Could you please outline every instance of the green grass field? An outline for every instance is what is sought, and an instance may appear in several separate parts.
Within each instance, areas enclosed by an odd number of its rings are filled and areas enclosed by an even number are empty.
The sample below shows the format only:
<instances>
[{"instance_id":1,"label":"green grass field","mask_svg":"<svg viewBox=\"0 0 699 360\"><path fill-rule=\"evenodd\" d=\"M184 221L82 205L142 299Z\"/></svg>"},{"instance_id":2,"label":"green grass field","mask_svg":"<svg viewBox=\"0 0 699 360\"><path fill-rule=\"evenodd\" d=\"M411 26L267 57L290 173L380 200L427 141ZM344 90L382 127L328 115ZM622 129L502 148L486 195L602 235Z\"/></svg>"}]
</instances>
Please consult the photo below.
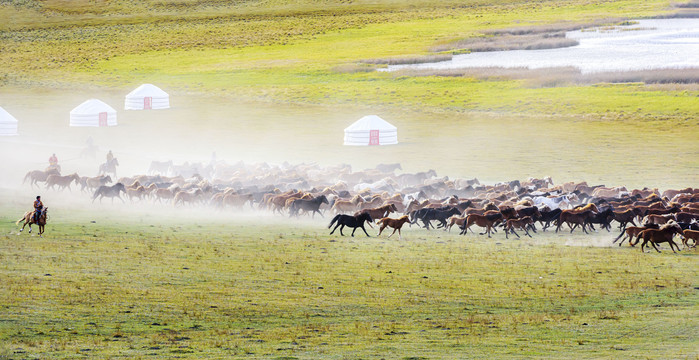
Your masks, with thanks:
<instances>
[{"instance_id":1,"label":"green grass field","mask_svg":"<svg viewBox=\"0 0 699 360\"><path fill-rule=\"evenodd\" d=\"M407 229L403 240L379 238L328 236L327 219L294 221L265 214L218 213L207 209L172 209L168 206L91 204L87 194L40 191L52 212L45 238L18 233L14 224L38 191L20 183L26 171L44 167L47 156L57 151L65 172L93 176L101 159L79 161L79 151L91 135L104 153L111 148L121 161L120 176L145 172L151 160L202 161L215 150L223 161L316 162L329 166L348 161L357 170L384 162L400 162L410 173L435 168L441 176L477 178L486 183L551 175L556 183L581 181L612 186L678 188L699 186L699 91L696 85L600 84L545 87L523 80L420 76L376 72L365 60L424 57L435 47L500 29L653 17L677 12L673 1L606 0L335 1L257 1L153 0L106 1L26 0L0 3L0 105L20 120L20 137L0 139L0 359L155 358L373 359L552 358L608 358L699 359L699 269L696 250L644 254L637 248L610 246L614 234L547 233L519 239ZM119 111L119 126L108 129L67 129L68 112L87 98L98 97L120 109L124 94L142 83L154 83L170 93L173 109L155 113ZM378 149L342 147L342 130L361 116L376 113L398 126L400 145Z\"/></svg>"},{"instance_id":2,"label":"green grass field","mask_svg":"<svg viewBox=\"0 0 699 360\"><path fill-rule=\"evenodd\" d=\"M194 209L160 216L142 208L127 215L122 207L85 212L77 205L54 212L45 237L17 236L10 217L2 216L1 238L0 355L6 358L224 358L435 359L472 358L695 358L699 277L696 252L641 253L638 248L609 247L613 236L604 232L592 235L538 234L532 239L506 239L501 232L492 238L407 228L402 239L329 236L325 221L293 221L266 215L215 214L211 217ZM3 214L20 212L21 207L3 207Z\"/></svg>"}]
</instances>

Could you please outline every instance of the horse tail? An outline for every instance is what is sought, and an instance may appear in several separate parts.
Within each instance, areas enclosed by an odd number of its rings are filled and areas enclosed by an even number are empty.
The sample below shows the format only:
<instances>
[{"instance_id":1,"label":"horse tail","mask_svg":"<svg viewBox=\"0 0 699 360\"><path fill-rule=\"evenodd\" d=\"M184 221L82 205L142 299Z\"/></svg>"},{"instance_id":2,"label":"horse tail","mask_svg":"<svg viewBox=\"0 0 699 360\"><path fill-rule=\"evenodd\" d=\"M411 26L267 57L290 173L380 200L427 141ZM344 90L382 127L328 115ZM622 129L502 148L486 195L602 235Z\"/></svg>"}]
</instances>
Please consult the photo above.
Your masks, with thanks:
<instances>
[{"instance_id":1,"label":"horse tail","mask_svg":"<svg viewBox=\"0 0 699 360\"><path fill-rule=\"evenodd\" d=\"M18 220L17 220L15 224L17 227L21 221L25 221L30 212L25 212L24 216Z\"/></svg>"},{"instance_id":2,"label":"horse tail","mask_svg":"<svg viewBox=\"0 0 699 360\"><path fill-rule=\"evenodd\" d=\"M23 180L23 184L27 182L25 181L30 177L31 173L31 172L32 171L28 172L25 176Z\"/></svg>"},{"instance_id":3,"label":"horse tail","mask_svg":"<svg viewBox=\"0 0 699 360\"><path fill-rule=\"evenodd\" d=\"M334 224L334 223L338 221L341 216L341 214L339 214L335 216L332 220L328 227L329 228L331 228Z\"/></svg>"}]
</instances>

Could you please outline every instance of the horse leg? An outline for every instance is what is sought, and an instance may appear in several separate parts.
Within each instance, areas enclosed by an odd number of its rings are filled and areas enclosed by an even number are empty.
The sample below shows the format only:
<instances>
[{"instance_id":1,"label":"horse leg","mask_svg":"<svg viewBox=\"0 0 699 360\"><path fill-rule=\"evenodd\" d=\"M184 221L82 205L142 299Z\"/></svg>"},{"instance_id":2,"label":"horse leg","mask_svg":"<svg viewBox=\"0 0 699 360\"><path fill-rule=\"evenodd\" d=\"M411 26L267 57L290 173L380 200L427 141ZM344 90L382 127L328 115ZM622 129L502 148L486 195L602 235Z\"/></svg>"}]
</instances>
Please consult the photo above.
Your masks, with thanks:
<instances>
[{"instance_id":1,"label":"horse leg","mask_svg":"<svg viewBox=\"0 0 699 360\"><path fill-rule=\"evenodd\" d=\"M657 247L655 241L654 242L651 238L650 242L653 247L658 253L662 253L661 252ZM674 250L673 251L674 253Z\"/></svg>"},{"instance_id":2,"label":"horse leg","mask_svg":"<svg viewBox=\"0 0 699 360\"><path fill-rule=\"evenodd\" d=\"M380 235L384 229L385 229L387 225L384 222L379 229L378 234L377 232L377 237L380 236ZM390 234L389 237L390 239Z\"/></svg>"},{"instance_id":3,"label":"horse leg","mask_svg":"<svg viewBox=\"0 0 699 360\"><path fill-rule=\"evenodd\" d=\"M670 238L669 242L671 249L674 252L672 253L676 253L676 252L673 247L674 244L674 247L676 247L678 251L681 251L678 245L671 239Z\"/></svg>"},{"instance_id":4,"label":"horse leg","mask_svg":"<svg viewBox=\"0 0 699 360\"><path fill-rule=\"evenodd\" d=\"M345 236L344 235L342 231L344 229L345 225L346 224L341 224L340 228L340 232L341 236Z\"/></svg>"},{"instance_id":5,"label":"horse leg","mask_svg":"<svg viewBox=\"0 0 699 360\"><path fill-rule=\"evenodd\" d=\"M332 235L337 228L341 225L339 222L331 232L330 235Z\"/></svg>"},{"instance_id":6,"label":"horse leg","mask_svg":"<svg viewBox=\"0 0 699 360\"><path fill-rule=\"evenodd\" d=\"M399 240L402 241L401 227L400 229L400 227L396 230L398 230L399 236ZM395 229L394 232L395 234Z\"/></svg>"},{"instance_id":7,"label":"horse leg","mask_svg":"<svg viewBox=\"0 0 699 360\"><path fill-rule=\"evenodd\" d=\"M394 228L393 232L387 237L389 238L394 234L395 234L398 229L399 231L399 228ZM399 233L399 239L400 237L400 231Z\"/></svg>"},{"instance_id":8,"label":"horse leg","mask_svg":"<svg viewBox=\"0 0 699 360\"><path fill-rule=\"evenodd\" d=\"M352 232L351 235L353 238L354 236L354 234L357 228L358 227L354 227Z\"/></svg>"},{"instance_id":9,"label":"horse leg","mask_svg":"<svg viewBox=\"0 0 699 360\"><path fill-rule=\"evenodd\" d=\"M533 238L530 234L526 227L526 226L522 229L526 232L524 233L531 238Z\"/></svg>"},{"instance_id":10,"label":"horse leg","mask_svg":"<svg viewBox=\"0 0 699 360\"><path fill-rule=\"evenodd\" d=\"M627 240L627 237L625 237L619 242L619 246L621 246L624 241ZM631 243L630 238L631 238L630 234L628 237L629 241L629 243ZM621 236L620 234L620 237L625 234L623 232ZM619 239L618 237L617 240Z\"/></svg>"},{"instance_id":11,"label":"horse leg","mask_svg":"<svg viewBox=\"0 0 699 360\"><path fill-rule=\"evenodd\" d=\"M506 239L510 238L509 237L508 234L509 236L509 231L506 227L505 229Z\"/></svg>"},{"instance_id":12,"label":"horse leg","mask_svg":"<svg viewBox=\"0 0 699 360\"><path fill-rule=\"evenodd\" d=\"M365 233L367 237L371 237L370 236L367 232L362 223L361 227L362 229ZM356 228L355 229L356 231Z\"/></svg>"},{"instance_id":13,"label":"horse leg","mask_svg":"<svg viewBox=\"0 0 699 360\"><path fill-rule=\"evenodd\" d=\"M519 240L520 237L516 232L514 229L515 228L510 229L511 232L515 235L516 235Z\"/></svg>"}]
</instances>

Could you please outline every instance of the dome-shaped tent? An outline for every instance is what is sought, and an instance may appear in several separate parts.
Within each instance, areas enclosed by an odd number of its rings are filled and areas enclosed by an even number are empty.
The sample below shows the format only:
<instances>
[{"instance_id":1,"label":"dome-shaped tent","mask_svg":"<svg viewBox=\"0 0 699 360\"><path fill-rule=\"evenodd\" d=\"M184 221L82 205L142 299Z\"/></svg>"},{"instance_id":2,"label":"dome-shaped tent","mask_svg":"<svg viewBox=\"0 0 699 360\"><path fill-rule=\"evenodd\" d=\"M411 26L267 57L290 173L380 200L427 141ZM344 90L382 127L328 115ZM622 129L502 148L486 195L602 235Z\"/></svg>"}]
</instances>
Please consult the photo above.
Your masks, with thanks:
<instances>
[{"instance_id":1,"label":"dome-shaped tent","mask_svg":"<svg viewBox=\"0 0 699 360\"><path fill-rule=\"evenodd\" d=\"M397 128L376 115L369 115L363 117L348 127L344 131L344 145L362 146L371 145L388 145L397 144Z\"/></svg>"},{"instance_id":2,"label":"dome-shaped tent","mask_svg":"<svg viewBox=\"0 0 699 360\"><path fill-rule=\"evenodd\" d=\"M18 122L16 118L15 118L0 106L0 136L9 136L18 135Z\"/></svg>"},{"instance_id":3,"label":"dome-shaped tent","mask_svg":"<svg viewBox=\"0 0 699 360\"><path fill-rule=\"evenodd\" d=\"M134 110L157 109L166 109L170 107L169 100L169 95L161 89L151 84L143 84L126 95L125 100L125 110Z\"/></svg>"},{"instance_id":4,"label":"dome-shaped tent","mask_svg":"<svg viewBox=\"0 0 699 360\"><path fill-rule=\"evenodd\" d=\"M89 99L70 111L70 126L90 126L94 127L115 126L117 125L117 114L115 109L103 102L96 99Z\"/></svg>"}]
</instances>

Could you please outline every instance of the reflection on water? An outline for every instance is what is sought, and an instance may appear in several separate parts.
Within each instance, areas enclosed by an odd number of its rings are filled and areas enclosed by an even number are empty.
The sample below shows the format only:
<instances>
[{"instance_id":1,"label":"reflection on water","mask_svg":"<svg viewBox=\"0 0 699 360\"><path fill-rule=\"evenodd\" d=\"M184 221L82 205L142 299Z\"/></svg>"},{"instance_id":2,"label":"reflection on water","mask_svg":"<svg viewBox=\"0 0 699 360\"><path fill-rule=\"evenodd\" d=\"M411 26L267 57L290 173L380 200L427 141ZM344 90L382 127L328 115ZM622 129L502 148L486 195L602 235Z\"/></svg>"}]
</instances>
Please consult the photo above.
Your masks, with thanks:
<instances>
[{"instance_id":1,"label":"reflection on water","mask_svg":"<svg viewBox=\"0 0 699 360\"><path fill-rule=\"evenodd\" d=\"M566 48L539 50L521 50L473 53L454 56L451 61L410 65L390 65L386 71L393 71L406 68L415 69L451 69L477 67L517 67L542 68L571 66L580 69L581 73L699 67L699 19L657 19L655 20L639 20L632 25L590 29L567 32L566 37L578 40L580 45Z\"/></svg>"}]
</instances>

